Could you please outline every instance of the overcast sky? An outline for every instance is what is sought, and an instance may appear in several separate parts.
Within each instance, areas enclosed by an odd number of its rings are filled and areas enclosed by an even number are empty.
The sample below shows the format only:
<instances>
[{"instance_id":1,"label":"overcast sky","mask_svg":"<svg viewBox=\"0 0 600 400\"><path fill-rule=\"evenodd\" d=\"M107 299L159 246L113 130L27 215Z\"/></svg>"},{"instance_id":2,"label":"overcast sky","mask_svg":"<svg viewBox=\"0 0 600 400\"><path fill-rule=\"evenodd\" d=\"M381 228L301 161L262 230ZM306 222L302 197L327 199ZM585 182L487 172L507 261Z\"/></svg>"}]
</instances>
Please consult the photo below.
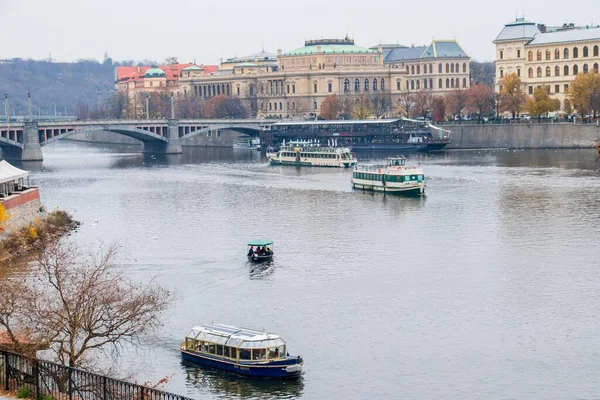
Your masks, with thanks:
<instances>
[{"instance_id":1,"label":"overcast sky","mask_svg":"<svg viewBox=\"0 0 600 400\"><path fill-rule=\"evenodd\" d=\"M570 3L560 0L505 0L501 1L453 0L402 1L394 0L306 0L300 1L278 0L144 0L0 0L0 58L51 58L61 61L70 61L82 58L102 59L106 51L114 60L137 59L161 60L174 55L181 63L196 60L200 64L217 64L221 58L246 55L264 49L275 53L278 48L288 51L303 46L304 39L343 37L346 33L355 38L356 44L367 47L380 43L427 44L433 39L455 39L473 59L484 61L493 60L494 48L492 42L506 22L514 20L516 15L524 15L528 20L554 25L570 22L583 25L600 22L600 0L580 0Z\"/></svg>"}]
</instances>

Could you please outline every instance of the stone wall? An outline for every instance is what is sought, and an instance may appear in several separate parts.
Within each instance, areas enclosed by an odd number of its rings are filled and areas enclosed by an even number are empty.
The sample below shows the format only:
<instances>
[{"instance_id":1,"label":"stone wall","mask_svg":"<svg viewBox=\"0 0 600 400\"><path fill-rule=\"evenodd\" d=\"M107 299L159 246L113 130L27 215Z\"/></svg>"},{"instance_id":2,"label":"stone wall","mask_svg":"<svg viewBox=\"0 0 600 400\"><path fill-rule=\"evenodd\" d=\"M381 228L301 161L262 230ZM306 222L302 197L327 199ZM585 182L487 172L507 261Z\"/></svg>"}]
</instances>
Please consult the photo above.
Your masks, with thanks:
<instances>
[{"instance_id":1,"label":"stone wall","mask_svg":"<svg viewBox=\"0 0 600 400\"><path fill-rule=\"evenodd\" d=\"M1 201L0 204L4 205L6 211L10 216L6 223L6 230L8 231L19 228L32 222L37 218L43 216L43 214L40 210L42 206L37 188L32 188L25 191L14 194Z\"/></svg>"},{"instance_id":2,"label":"stone wall","mask_svg":"<svg viewBox=\"0 0 600 400\"><path fill-rule=\"evenodd\" d=\"M447 126L443 128L450 130L452 143L446 149L510 148L529 149L564 148L584 148L593 147L600 138L600 128L596 125L586 125L567 123L559 123L553 124L522 123L518 124L494 125L459 125Z\"/></svg>"}]
</instances>

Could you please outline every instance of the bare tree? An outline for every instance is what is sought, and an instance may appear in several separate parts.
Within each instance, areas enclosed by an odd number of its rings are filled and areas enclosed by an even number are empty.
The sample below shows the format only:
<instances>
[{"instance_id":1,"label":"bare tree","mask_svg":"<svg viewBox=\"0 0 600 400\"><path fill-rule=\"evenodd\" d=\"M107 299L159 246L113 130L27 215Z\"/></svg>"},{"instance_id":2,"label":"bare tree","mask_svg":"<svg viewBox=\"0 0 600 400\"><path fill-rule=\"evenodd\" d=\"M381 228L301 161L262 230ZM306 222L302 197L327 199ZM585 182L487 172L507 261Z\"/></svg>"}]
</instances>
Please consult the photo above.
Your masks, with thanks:
<instances>
[{"instance_id":1,"label":"bare tree","mask_svg":"<svg viewBox=\"0 0 600 400\"><path fill-rule=\"evenodd\" d=\"M459 122L462 121L462 113L468 105L470 100L470 96L468 91L460 88L456 88L451 92L446 95L446 103L450 109L453 115L458 116Z\"/></svg>"},{"instance_id":2,"label":"bare tree","mask_svg":"<svg viewBox=\"0 0 600 400\"><path fill-rule=\"evenodd\" d=\"M135 284L125 277L115 262L116 250L112 247L98 255L87 255L71 243L55 242L42 249L37 258L38 271L34 271L25 285L11 287L19 289L17 304L14 296L4 296L0 325L7 327L13 332L24 330L31 333L35 341L47 343L58 361L71 367L93 366L90 362L92 353L111 349L118 352L123 342L133 342L142 335L149 333L160 324L159 316L170 304L172 297L170 293L152 283L145 285ZM15 313L14 304L19 306Z\"/></svg>"},{"instance_id":3,"label":"bare tree","mask_svg":"<svg viewBox=\"0 0 600 400\"><path fill-rule=\"evenodd\" d=\"M414 110L415 114L420 116L426 119L431 110L432 96L428 91L420 90L414 97Z\"/></svg>"},{"instance_id":4,"label":"bare tree","mask_svg":"<svg viewBox=\"0 0 600 400\"><path fill-rule=\"evenodd\" d=\"M371 107L372 112L375 118L379 119L386 116L391 109L392 106L391 95L387 93L380 93L378 94L372 94L369 96L369 100Z\"/></svg>"},{"instance_id":5,"label":"bare tree","mask_svg":"<svg viewBox=\"0 0 600 400\"><path fill-rule=\"evenodd\" d=\"M415 101L413 93L407 90L407 91L401 93L398 99L399 108L400 113L407 118L412 117L414 104Z\"/></svg>"}]
</instances>

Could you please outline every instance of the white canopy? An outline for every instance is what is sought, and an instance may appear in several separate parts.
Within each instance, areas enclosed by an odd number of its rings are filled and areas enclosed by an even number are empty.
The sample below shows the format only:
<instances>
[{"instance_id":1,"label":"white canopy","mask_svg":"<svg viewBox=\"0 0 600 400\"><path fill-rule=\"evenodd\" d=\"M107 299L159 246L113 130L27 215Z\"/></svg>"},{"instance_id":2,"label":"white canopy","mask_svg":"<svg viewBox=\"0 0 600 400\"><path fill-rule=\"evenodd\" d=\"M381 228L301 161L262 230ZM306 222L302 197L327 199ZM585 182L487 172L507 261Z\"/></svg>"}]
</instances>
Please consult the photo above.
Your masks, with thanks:
<instances>
[{"instance_id":1,"label":"white canopy","mask_svg":"<svg viewBox=\"0 0 600 400\"><path fill-rule=\"evenodd\" d=\"M0 163L0 184L13 181L17 181L21 178L26 179L29 173L28 171L25 171L15 167L3 159Z\"/></svg>"}]
</instances>

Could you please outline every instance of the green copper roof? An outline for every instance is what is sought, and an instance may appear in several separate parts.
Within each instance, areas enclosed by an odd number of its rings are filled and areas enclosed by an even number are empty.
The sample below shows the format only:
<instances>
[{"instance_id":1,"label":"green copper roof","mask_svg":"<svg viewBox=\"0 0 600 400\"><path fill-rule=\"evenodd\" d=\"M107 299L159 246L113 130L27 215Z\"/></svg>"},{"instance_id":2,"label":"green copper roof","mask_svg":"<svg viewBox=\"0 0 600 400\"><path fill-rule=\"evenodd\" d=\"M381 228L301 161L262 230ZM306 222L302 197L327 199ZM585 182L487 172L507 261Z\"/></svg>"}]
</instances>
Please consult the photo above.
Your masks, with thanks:
<instances>
[{"instance_id":1,"label":"green copper roof","mask_svg":"<svg viewBox=\"0 0 600 400\"><path fill-rule=\"evenodd\" d=\"M292 56L303 55L318 54L318 47L320 47L321 53L326 54L377 54L377 51L366 48L352 44L310 44L298 49L285 53L284 56Z\"/></svg>"},{"instance_id":2,"label":"green copper roof","mask_svg":"<svg viewBox=\"0 0 600 400\"><path fill-rule=\"evenodd\" d=\"M258 64L247 62L237 65L237 67L256 67L257 65Z\"/></svg>"},{"instance_id":3,"label":"green copper roof","mask_svg":"<svg viewBox=\"0 0 600 400\"><path fill-rule=\"evenodd\" d=\"M516 20L512 22L505 24L506 27L510 26L529 25L535 25L535 23L530 21L528 21L523 18L516 18Z\"/></svg>"},{"instance_id":4,"label":"green copper roof","mask_svg":"<svg viewBox=\"0 0 600 400\"><path fill-rule=\"evenodd\" d=\"M145 77L163 77L165 76L165 72L162 69L158 68L149 68L145 73Z\"/></svg>"}]
</instances>

